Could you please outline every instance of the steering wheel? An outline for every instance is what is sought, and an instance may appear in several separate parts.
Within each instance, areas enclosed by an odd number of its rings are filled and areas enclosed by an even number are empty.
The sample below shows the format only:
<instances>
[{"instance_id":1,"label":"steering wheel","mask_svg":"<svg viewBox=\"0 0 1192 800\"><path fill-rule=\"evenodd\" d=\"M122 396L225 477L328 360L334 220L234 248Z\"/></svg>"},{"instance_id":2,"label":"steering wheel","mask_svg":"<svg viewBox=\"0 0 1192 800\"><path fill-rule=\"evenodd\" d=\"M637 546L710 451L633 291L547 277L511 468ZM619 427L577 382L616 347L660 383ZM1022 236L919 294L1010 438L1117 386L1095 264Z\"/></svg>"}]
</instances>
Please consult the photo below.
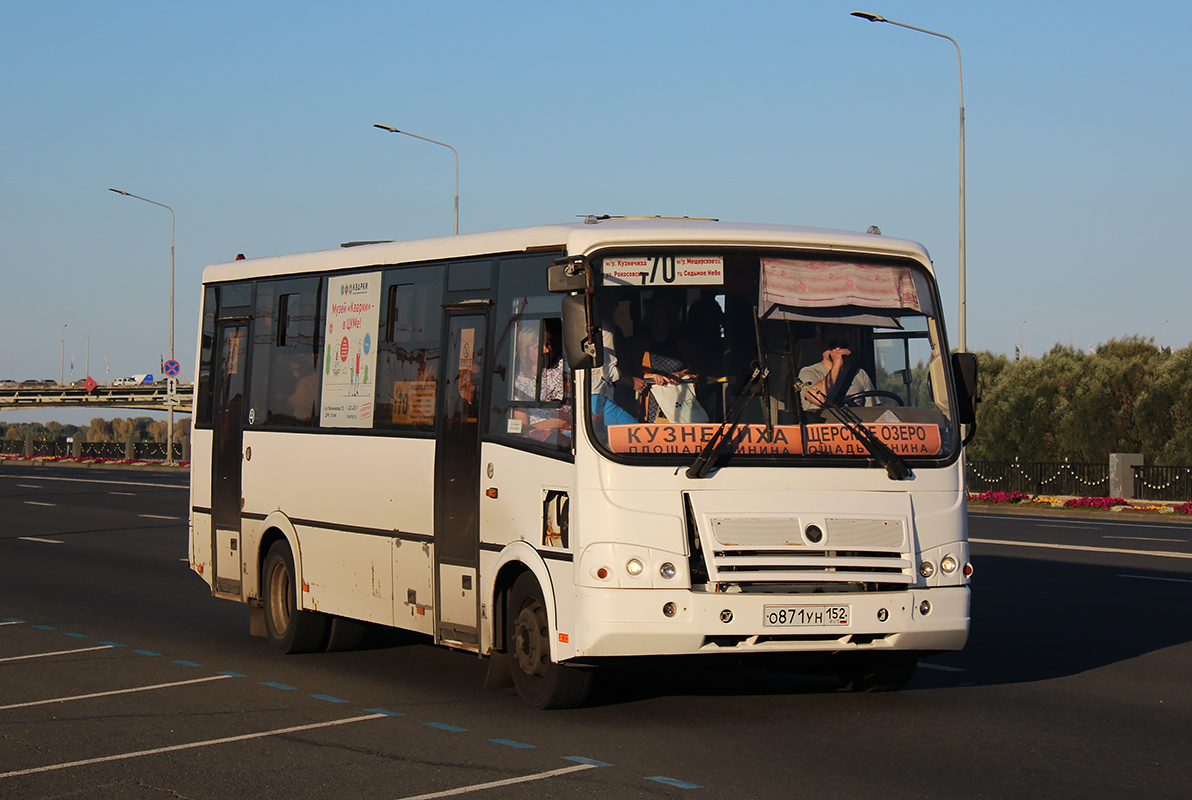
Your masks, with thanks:
<instances>
[{"instance_id":1,"label":"steering wheel","mask_svg":"<svg viewBox=\"0 0 1192 800\"><path fill-rule=\"evenodd\" d=\"M842 401L842 405L858 407L864 404L856 402L871 397L880 397L892 399L899 406L906 406L901 397L894 392L882 390L873 390L858 392L844 397Z\"/></svg>"}]
</instances>

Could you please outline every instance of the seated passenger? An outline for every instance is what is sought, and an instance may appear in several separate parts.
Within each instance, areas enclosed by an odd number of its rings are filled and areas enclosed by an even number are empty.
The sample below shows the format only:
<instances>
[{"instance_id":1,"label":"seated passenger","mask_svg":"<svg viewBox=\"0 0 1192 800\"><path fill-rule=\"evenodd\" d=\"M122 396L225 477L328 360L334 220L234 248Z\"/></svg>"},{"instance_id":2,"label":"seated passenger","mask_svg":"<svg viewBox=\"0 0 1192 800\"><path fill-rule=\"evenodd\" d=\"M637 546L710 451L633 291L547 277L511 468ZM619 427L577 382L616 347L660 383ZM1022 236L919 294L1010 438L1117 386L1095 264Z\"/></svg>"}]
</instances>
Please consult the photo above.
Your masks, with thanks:
<instances>
[{"instance_id":1,"label":"seated passenger","mask_svg":"<svg viewBox=\"0 0 1192 800\"><path fill-rule=\"evenodd\" d=\"M694 370L695 361L687 341L677 334L681 316L674 300L667 294L656 292L646 302L644 321L645 335L640 338L638 345L642 353L641 377L633 379L642 401L643 414L645 422L655 422L661 419L674 422L707 422L708 416L695 399L693 384L698 378Z\"/></svg>"},{"instance_id":2,"label":"seated passenger","mask_svg":"<svg viewBox=\"0 0 1192 800\"><path fill-rule=\"evenodd\" d=\"M514 383L514 399L520 401L549 403L549 406L517 409L513 417L522 423L522 434L537 441L547 441L560 432L567 436L571 425L570 415L564 401L568 394L564 364L561 351L555 344L560 334L555 320L547 320L544 325L540 348L538 327L531 325L521 325L518 334L518 365Z\"/></svg>"}]
</instances>

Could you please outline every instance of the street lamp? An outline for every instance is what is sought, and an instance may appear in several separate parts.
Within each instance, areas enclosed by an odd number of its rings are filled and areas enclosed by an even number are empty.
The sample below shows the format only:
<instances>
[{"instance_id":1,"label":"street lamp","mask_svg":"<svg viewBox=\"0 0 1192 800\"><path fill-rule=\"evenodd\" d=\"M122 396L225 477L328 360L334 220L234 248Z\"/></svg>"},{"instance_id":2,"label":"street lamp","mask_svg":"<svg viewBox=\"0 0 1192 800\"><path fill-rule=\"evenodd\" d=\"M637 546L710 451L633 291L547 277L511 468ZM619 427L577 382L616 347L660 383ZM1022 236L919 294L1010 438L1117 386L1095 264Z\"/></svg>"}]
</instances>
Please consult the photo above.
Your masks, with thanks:
<instances>
[{"instance_id":1,"label":"street lamp","mask_svg":"<svg viewBox=\"0 0 1192 800\"><path fill-rule=\"evenodd\" d=\"M955 46L957 54L960 97L959 122L959 207L959 351L966 352L966 250L965 235L966 231L965 212L965 122L961 60L961 51L955 39L944 34L886 19L880 15L864 12L851 12L851 15L872 22L882 22L946 39Z\"/></svg>"},{"instance_id":2,"label":"street lamp","mask_svg":"<svg viewBox=\"0 0 1192 800\"><path fill-rule=\"evenodd\" d=\"M174 336L175 322L174 318L175 284L175 214L173 209L168 205L121 190L109 187L110 191L125 196L140 200L167 209L171 214L171 255L170 278L170 313L169 346L170 360L175 361L174 342ZM171 404L168 410L168 423L166 457L166 464L171 466L174 462L172 457L174 408Z\"/></svg>"},{"instance_id":3,"label":"street lamp","mask_svg":"<svg viewBox=\"0 0 1192 800\"><path fill-rule=\"evenodd\" d=\"M64 386L64 341L65 331L68 326L69 325L64 323L63 326L62 335L60 345L60 377L59 386Z\"/></svg>"},{"instance_id":4,"label":"street lamp","mask_svg":"<svg viewBox=\"0 0 1192 800\"><path fill-rule=\"evenodd\" d=\"M455 159L455 191L454 206L455 218L454 233L459 234L459 200L458 177L459 173L458 162L458 154L454 147L448 144L405 131L399 130L393 127L375 123L373 127L389 132L397 134L402 134L438 145L446 147L452 151Z\"/></svg>"}]
</instances>

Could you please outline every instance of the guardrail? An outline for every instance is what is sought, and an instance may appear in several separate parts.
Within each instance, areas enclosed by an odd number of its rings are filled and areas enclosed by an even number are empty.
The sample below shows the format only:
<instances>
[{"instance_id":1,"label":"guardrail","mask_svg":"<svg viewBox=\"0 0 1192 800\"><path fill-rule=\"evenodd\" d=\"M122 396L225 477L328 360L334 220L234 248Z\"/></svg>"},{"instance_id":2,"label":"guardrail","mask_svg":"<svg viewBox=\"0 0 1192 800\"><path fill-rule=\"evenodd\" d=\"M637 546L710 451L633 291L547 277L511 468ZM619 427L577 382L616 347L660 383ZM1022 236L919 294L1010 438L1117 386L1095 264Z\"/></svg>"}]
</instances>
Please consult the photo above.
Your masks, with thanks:
<instances>
[{"instance_id":1,"label":"guardrail","mask_svg":"<svg viewBox=\"0 0 1192 800\"><path fill-rule=\"evenodd\" d=\"M0 410L30 408L82 406L129 408L148 410L169 410L171 405L167 382L131 386L99 386L89 392L81 386L33 387L0 388ZM181 384L176 387L174 410L183 413L191 413L193 385Z\"/></svg>"}]
</instances>

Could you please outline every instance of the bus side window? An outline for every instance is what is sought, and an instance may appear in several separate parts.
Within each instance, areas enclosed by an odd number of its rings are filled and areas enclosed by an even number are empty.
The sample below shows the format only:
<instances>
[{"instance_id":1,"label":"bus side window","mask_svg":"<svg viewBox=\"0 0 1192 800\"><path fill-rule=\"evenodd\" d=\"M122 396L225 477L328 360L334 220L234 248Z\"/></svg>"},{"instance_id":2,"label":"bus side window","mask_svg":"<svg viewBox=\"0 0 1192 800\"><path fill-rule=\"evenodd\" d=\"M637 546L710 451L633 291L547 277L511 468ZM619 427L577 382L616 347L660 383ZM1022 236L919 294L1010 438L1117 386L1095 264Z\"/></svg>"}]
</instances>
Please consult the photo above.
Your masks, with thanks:
<instances>
[{"instance_id":1,"label":"bus side window","mask_svg":"<svg viewBox=\"0 0 1192 800\"><path fill-rule=\"evenodd\" d=\"M249 395L255 426L269 428L313 427L317 423L321 384L318 367L321 342L318 314L322 282L318 277L258 282L253 335L253 357L252 384Z\"/></svg>"},{"instance_id":2,"label":"bus side window","mask_svg":"<svg viewBox=\"0 0 1192 800\"><path fill-rule=\"evenodd\" d=\"M500 264L499 294L496 303L496 344L493 349L491 405L487 432L493 437L523 446L545 447L570 453L572 422L572 382L562 348L561 298L546 291L546 269L552 261L552 256L535 255L504 258Z\"/></svg>"},{"instance_id":3,"label":"bus side window","mask_svg":"<svg viewBox=\"0 0 1192 800\"><path fill-rule=\"evenodd\" d=\"M428 266L387 270L383 280L378 341L375 427L382 429L430 432L434 430L436 390L440 358L440 336L445 271L443 265Z\"/></svg>"}]
</instances>

